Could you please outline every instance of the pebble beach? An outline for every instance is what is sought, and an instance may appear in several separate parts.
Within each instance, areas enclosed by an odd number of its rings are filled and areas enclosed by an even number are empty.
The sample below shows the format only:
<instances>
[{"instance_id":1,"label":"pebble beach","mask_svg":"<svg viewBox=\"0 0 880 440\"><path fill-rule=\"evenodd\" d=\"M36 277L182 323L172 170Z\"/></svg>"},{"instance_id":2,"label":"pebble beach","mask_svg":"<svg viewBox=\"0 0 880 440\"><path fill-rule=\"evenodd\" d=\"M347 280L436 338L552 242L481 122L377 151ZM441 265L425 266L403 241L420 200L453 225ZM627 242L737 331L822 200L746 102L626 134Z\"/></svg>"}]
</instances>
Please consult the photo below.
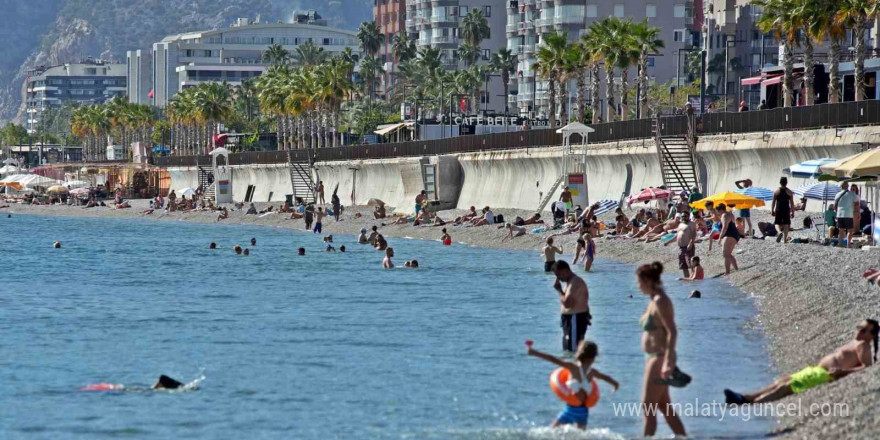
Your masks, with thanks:
<instances>
[{"instance_id":1,"label":"pebble beach","mask_svg":"<svg viewBox=\"0 0 880 440\"><path fill-rule=\"evenodd\" d=\"M808 244L780 244L774 240L744 239L737 246L735 256L739 262L740 270L722 278L755 299L759 313L751 320L740 325L761 329L766 336L775 371L789 373L814 364L823 356L852 339L857 324L865 318L880 315L878 286L869 285L861 276L866 269L880 267L880 249L844 249ZM789 439L880 438L880 415L873 407L876 394L880 389L880 376L876 367L786 399L782 403L798 403L806 410L809 406L830 403L845 404L849 414L843 417L792 415L781 417L773 434ZM148 215L143 214L150 203L146 200L131 200L132 208L116 210L109 207L35 206L14 204L0 210L0 214L121 218L137 218L168 222L216 223L218 213L208 211L172 212L156 211ZM323 226L324 234L357 234L360 229L376 225L393 247L395 236L439 241L442 227L414 227L410 225L391 225L395 218L373 220L371 207L348 207L339 223L326 217ZM600 237L596 240L597 257L629 263L663 262L669 273L677 273L678 249L674 246ZM528 235L501 242L507 231L494 226L474 227L455 227L450 224L446 226L455 244L481 247L535 250L535 259L549 232ZM292 229L304 229L303 220L290 220L288 214L245 215L244 211L231 211L222 224L243 224ZM721 248L716 244L710 253L705 242L696 247L708 277L723 274ZM556 242L565 248L565 259L571 260L577 235L558 236ZM519 215L525 217L531 212L500 209L495 212L510 220ZM769 219L769 211L753 210L752 224ZM464 211L452 210L438 213L448 221ZM815 231L798 231L791 236L815 238ZM717 399L723 399L724 378L719 376ZM256 203L257 209L261 209L278 203ZM613 212L599 217L604 221L613 220ZM805 214L799 212L793 224L798 225ZM56 239L46 236L47 247ZM174 228L168 228L168 234L173 236ZM713 293L703 290L704 297ZM756 389L766 384L753 384ZM700 289L698 281L693 288Z\"/></svg>"}]
</instances>

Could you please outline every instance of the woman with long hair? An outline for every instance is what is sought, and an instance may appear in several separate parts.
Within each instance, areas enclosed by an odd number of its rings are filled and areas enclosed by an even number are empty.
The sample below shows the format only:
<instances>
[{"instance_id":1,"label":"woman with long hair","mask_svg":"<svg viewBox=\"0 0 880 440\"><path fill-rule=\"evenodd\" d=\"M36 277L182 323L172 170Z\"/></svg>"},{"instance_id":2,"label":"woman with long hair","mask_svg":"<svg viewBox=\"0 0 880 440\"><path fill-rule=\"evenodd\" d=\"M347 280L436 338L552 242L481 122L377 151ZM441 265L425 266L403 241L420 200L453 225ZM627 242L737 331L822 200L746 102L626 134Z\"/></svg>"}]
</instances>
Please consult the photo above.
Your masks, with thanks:
<instances>
[{"instance_id":1,"label":"woman with long hair","mask_svg":"<svg viewBox=\"0 0 880 440\"><path fill-rule=\"evenodd\" d=\"M736 258L732 255L738 241L743 238L735 224L735 217L733 212L726 210L725 204L721 203L716 206L716 212L720 214L721 231L717 241L722 245L722 253L724 261L725 271L725 275L729 275L731 267L736 270L739 270Z\"/></svg>"}]
</instances>

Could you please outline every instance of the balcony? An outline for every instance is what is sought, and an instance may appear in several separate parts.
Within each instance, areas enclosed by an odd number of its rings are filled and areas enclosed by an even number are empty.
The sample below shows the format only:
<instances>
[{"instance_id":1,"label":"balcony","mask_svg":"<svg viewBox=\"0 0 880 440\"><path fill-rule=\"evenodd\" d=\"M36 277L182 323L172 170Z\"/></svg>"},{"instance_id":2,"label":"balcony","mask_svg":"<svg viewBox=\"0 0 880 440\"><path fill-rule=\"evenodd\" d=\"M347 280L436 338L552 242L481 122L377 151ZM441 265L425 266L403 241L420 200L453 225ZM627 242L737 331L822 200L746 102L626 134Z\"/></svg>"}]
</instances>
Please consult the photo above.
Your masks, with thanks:
<instances>
[{"instance_id":1,"label":"balcony","mask_svg":"<svg viewBox=\"0 0 880 440\"><path fill-rule=\"evenodd\" d=\"M570 15L568 16L559 16L555 17L554 22L555 25L584 25L584 17L580 15Z\"/></svg>"},{"instance_id":2,"label":"balcony","mask_svg":"<svg viewBox=\"0 0 880 440\"><path fill-rule=\"evenodd\" d=\"M457 22L456 17L446 16L432 16L431 19L431 23L434 24L456 24Z\"/></svg>"},{"instance_id":3,"label":"balcony","mask_svg":"<svg viewBox=\"0 0 880 440\"><path fill-rule=\"evenodd\" d=\"M457 44L458 40L456 37L448 35L442 35L438 36L433 36L431 40L433 44Z\"/></svg>"},{"instance_id":4,"label":"balcony","mask_svg":"<svg viewBox=\"0 0 880 440\"><path fill-rule=\"evenodd\" d=\"M426 38L419 38L417 41L417 45L420 46L430 46L431 42L430 43L430 39Z\"/></svg>"},{"instance_id":5,"label":"balcony","mask_svg":"<svg viewBox=\"0 0 880 440\"><path fill-rule=\"evenodd\" d=\"M414 28L416 25L416 19L410 18L405 20L405 26L408 28Z\"/></svg>"},{"instance_id":6,"label":"balcony","mask_svg":"<svg viewBox=\"0 0 880 440\"><path fill-rule=\"evenodd\" d=\"M530 6L534 7L536 4L536 0L520 0L523 4L527 6L527 7Z\"/></svg>"},{"instance_id":7,"label":"balcony","mask_svg":"<svg viewBox=\"0 0 880 440\"><path fill-rule=\"evenodd\" d=\"M529 93L523 93L516 95L517 101L517 102L522 103L526 103L534 101L534 97L533 94Z\"/></svg>"},{"instance_id":8,"label":"balcony","mask_svg":"<svg viewBox=\"0 0 880 440\"><path fill-rule=\"evenodd\" d=\"M512 24L507 24L506 27L506 32L509 33L514 33L518 32L519 28L519 23L514 23Z\"/></svg>"},{"instance_id":9,"label":"balcony","mask_svg":"<svg viewBox=\"0 0 880 440\"><path fill-rule=\"evenodd\" d=\"M518 95L508 95L508 103L511 104L515 104L517 101Z\"/></svg>"},{"instance_id":10,"label":"balcony","mask_svg":"<svg viewBox=\"0 0 880 440\"><path fill-rule=\"evenodd\" d=\"M534 53L535 51L535 46L532 44L522 44L524 45L519 45L517 51L518 54L527 54Z\"/></svg>"},{"instance_id":11,"label":"balcony","mask_svg":"<svg viewBox=\"0 0 880 440\"><path fill-rule=\"evenodd\" d=\"M442 64L442 68L445 70L458 70L459 65L457 61L453 62L445 62L445 60Z\"/></svg>"},{"instance_id":12,"label":"balcony","mask_svg":"<svg viewBox=\"0 0 880 440\"><path fill-rule=\"evenodd\" d=\"M552 27L554 23L554 19L552 18L542 18L535 20L536 26L541 27Z\"/></svg>"}]
</instances>

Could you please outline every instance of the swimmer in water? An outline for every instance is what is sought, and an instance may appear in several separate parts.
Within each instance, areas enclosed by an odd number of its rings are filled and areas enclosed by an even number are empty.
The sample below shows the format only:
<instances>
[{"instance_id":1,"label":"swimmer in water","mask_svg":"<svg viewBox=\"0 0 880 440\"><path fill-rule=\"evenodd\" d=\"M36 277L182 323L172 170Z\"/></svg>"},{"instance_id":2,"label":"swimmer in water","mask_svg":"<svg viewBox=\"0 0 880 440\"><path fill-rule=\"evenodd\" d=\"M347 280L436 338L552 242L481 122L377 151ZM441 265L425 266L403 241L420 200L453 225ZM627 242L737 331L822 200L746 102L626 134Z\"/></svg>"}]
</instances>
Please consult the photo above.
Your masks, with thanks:
<instances>
[{"instance_id":1,"label":"swimmer in water","mask_svg":"<svg viewBox=\"0 0 880 440\"><path fill-rule=\"evenodd\" d=\"M242 254L242 247L238 245L235 245L234 248L235 253L239 255Z\"/></svg>"},{"instance_id":2,"label":"swimmer in water","mask_svg":"<svg viewBox=\"0 0 880 440\"><path fill-rule=\"evenodd\" d=\"M306 252L305 248L300 247L299 249L298 247L298 254L299 256L303 256L307 253Z\"/></svg>"},{"instance_id":3,"label":"swimmer in water","mask_svg":"<svg viewBox=\"0 0 880 440\"><path fill-rule=\"evenodd\" d=\"M591 233L583 234L583 238L585 241L584 268L586 272L590 271L593 263L596 252L596 245L594 241Z\"/></svg>"},{"instance_id":4,"label":"swimmer in water","mask_svg":"<svg viewBox=\"0 0 880 440\"><path fill-rule=\"evenodd\" d=\"M211 242L209 245L209 249L213 249L212 250L217 248L217 246L215 242Z\"/></svg>"},{"instance_id":5,"label":"swimmer in water","mask_svg":"<svg viewBox=\"0 0 880 440\"><path fill-rule=\"evenodd\" d=\"M325 250L327 251L325 252L335 252L336 250L332 245L328 243Z\"/></svg>"},{"instance_id":6,"label":"swimmer in water","mask_svg":"<svg viewBox=\"0 0 880 440\"><path fill-rule=\"evenodd\" d=\"M256 246L256 240L255 238L251 238L250 240L251 246Z\"/></svg>"},{"instance_id":7,"label":"swimmer in water","mask_svg":"<svg viewBox=\"0 0 880 440\"><path fill-rule=\"evenodd\" d=\"M616 392L620 384L611 377L591 367L598 355L598 345L591 341L584 340L579 345L573 363L539 351L532 348L531 344L527 342L527 354L549 362L566 369L569 373L569 379L566 383L566 387L576 394L581 403L586 401L591 387L590 383L596 378L611 384ZM589 410L585 405L577 406L566 404L564 411L558 415L556 420L550 425L554 428L563 425L575 425L580 429L585 430L588 423Z\"/></svg>"},{"instance_id":8,"label":"swimmer in water","mask_svg":"<svg viewBox=\"0 0 880 440\"><path fill-rule=\"evenodd\" d=\"M345 253L346 252L346 248L343 244L342 246L340 246L339 250L341 253Z\"/></svg>"},{"instance_id":9,"label":"swimmer in water","mask_svg":"<svg viewBox=\"0 0 880 440\"><path fill-rule=\"evenodd\" d=\"M443 228L441 232L442 232L441 241L445 243L447 242L451 242L451 237L448 233L446 228Z\"/></svg>"},{"instance_id":10,"label":"swimmer in water","mask_svg":"<svg viewBox=\"0 0 880 440\"><path fill-rule=\"evenodd\" d=\"M394 252L393 248L389 247L385 250L385 256L383 260L383 268L388 269L394 268L394 266L392 260L391 260L394 256Z\"/></svg>"},{"instance_id":11,"label":"swimmer in water","mask_svg":"<svg viewBox=\"0 0 880 440\"><path fill-rule=\"evenodd\" d=\"M61 246L61 245L59 241L55 241L53 245L53 247L57 249L62 247Z\"/></svg>"},{"instance_id":12,"label":"swimmer in water","mask_svg":"<svg viewBox=\"0 0 880 440\"><path fill-rule=\"evenodd\" d=\"M243 251L243 255L248 256L246 255L250 255L250 253L249 249L245 248Z\"/></svg>"},{"instance_id":13,"label":"swimmer in water","mask_svg":"<svg viewBox=\"0 0 880 440\"><path fill-rule=\"evenodd\" d=\"M544 267L546 273L552 272L553 263L555 263L555 256L563 253L563 248L554 246L553 243L554 241L552 237L548 237L546 240L546 244L542 250L542 254L544 258Z\"/></svg>"},{"instance_id":14,"label":"swimmer in water","mask_svg":"<svg viewBox=\"0 0 880 440\"><path fill-rule=\"evenodd\" d=\"M360 233L358 237L358 244L365 244L369 243L369 240L367 234L367 229L365 228L361 228Z\"/></svg>"},{"instance_id":15,"label":"swimmer in water","mask_svg":"<svg viewBox=\"0 0 880 440\"><path fill-rule=\"evenodd\" d=\"M165 375L160 375L158 381L151 388L155 390L162 389L177 389L183 386L184 384L176 380Z\"/></svg>"},{"instance_id":16,"label":"swimmer in water","mask_svg":"<svg viewBox=\"0 0 880 440\"><path fill-rule=\"evenodd\" d=\"M126 387L122 384L103 383L99 383L80 388L80 391L144 391L145 389L141 387ZM152 390L172 390L181 388L185 386L185 384L178 381L165 375L160 375L156 383L149 388Z\"/></svg>"}]
</instances>

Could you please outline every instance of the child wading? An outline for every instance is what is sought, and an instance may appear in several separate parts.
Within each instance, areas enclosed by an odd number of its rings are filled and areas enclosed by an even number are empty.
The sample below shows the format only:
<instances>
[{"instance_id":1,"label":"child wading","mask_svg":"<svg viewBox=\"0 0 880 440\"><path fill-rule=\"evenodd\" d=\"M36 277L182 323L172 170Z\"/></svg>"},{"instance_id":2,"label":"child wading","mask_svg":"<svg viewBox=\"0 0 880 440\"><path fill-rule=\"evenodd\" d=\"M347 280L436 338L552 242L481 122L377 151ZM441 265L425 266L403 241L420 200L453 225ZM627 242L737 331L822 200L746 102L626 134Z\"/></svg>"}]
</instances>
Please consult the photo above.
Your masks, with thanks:
<instances>
[{"instance_id":1,"label":"child wading","mask_svg":"<svg viewBox=\"0 0 880 440\"><path fill-rule=\"evenodd\" d=\"M575 425L581 429L586 429L589 415L589 409L586 404L591 387L590 382L594 379L599 379L611 384L616 392L619 386L617 381L593 368L592 366L598 354L598 346L593 342L584 340L579 344L575 357L576 362L569 362L539 351L532 348L531 343L527 342L527 354L547 361L568 370L570 376L565 386L575 394L580 402L585 402L578 406L574 406L567 403L563 411L551 425L551 427L557 427L561 425Z\"/></svg>"}]
</instances>

